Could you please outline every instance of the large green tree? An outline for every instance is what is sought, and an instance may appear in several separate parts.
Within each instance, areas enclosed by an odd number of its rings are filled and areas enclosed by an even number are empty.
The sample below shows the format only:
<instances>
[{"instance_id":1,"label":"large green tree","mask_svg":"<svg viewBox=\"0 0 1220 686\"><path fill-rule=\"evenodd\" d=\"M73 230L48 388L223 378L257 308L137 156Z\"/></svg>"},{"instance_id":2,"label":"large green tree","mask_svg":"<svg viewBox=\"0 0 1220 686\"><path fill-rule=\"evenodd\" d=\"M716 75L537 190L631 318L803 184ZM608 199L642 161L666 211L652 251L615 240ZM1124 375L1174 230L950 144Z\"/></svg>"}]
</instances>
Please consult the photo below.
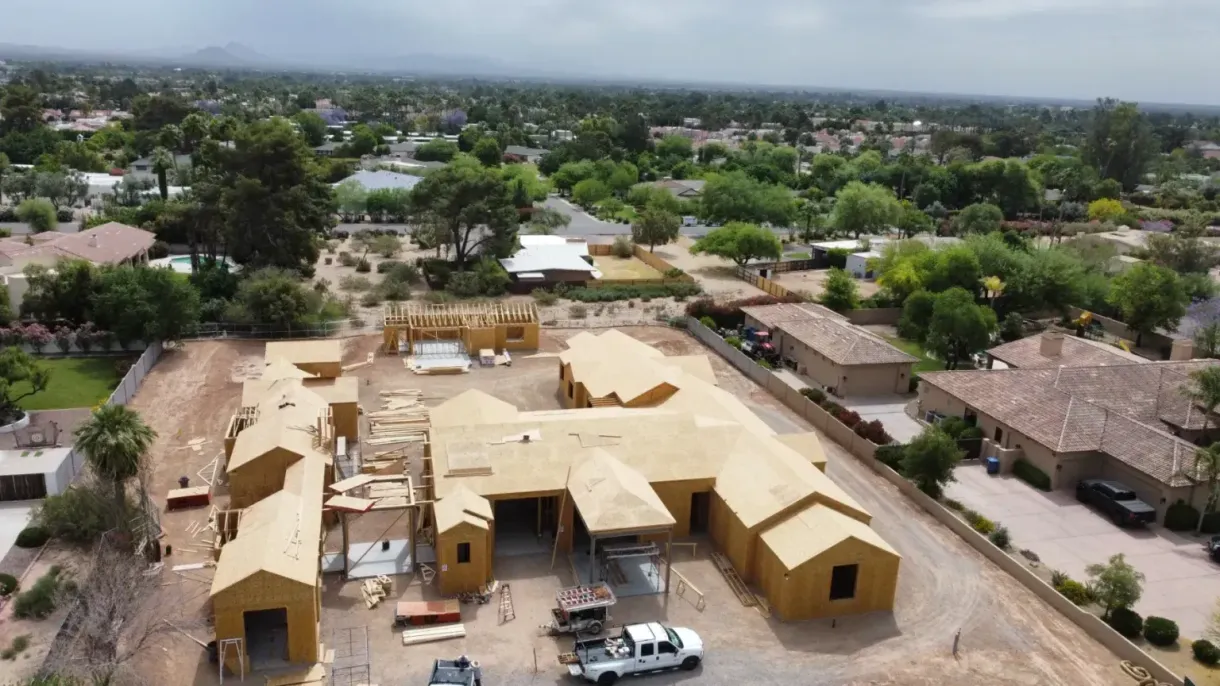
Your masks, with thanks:
<instances>
[{"instance_id":1,"label":"large green tree","mask_svg":"<svg viewBox=\"0 0 1220 686\"><path fill-rule=\"evenodd\" d=\"M1117 180L1128 192L1142 182L1142 177L1159 150L1159 145L1147 115L1141 112L1135 103L1121 102L1111 99L1099 99L1093 111L1091 124L1081 152L1083 161L1095 170L1100 178Z\"/></svg>"},{"instance_id":2,"label":"large green tree","mask_svg":"<svg viewBox=\"0 0 1220 686\"><path fill-rule=\"evenodd\" d=\"M1115 609L1128 609L1137 603L1142 595L1142 586L1145 577L1126 561L1124 554L1120 553L1110 557L1107 563L1087 565L1086 572L1090 578L1090 586L1097 601L1104 609L1103 619L1108 619Z\"/></svg>"},{"instance_id":3,"label":"large green tree","mask_svg":"<svg viewBox=\"0 0 1220 686\"><path fill-rule=\"evenodd\" d=\"M739 170L721 175L715 175L708 179L700 197L702 216L708 221L719 224L732 222L757 223L768 222L776 226L787 226L791 221L795 211L795 200L785 187L759 182Z\"/></svg>"},{"instance_id":4,"label":"large green tree","mask_svg":"<svg viewBox=\"0 0 1220 686\"><path fill-rule=\"evenodd\" d=\"M902 207L890 189L883 186L853 181L838 191L831 218L832 226L837 230L857 238L862 234L884 234L899 221L903 212Z\"/></svg>"},{"instance_id":5,"label":"large green tree","mask_svg":"<svg viewBox=\"0 0 1220 686\"><path fill-rule=\"evenodd\" d=\"M481 166L475 159L463 156L444 168L430 173L412 191L413 212L420 221L439 227L444 235L444 241L452 246L455 265L463 268L477 250L499 258L509 257L515 248L518 219L518 212L512 201L511 192L498 171Z\"/></svg>"},{"instance_id":6,"label":"large green tree","mask_svg":"<svg viewBox=\"0 0 1220 686\"><path fill-rule=\"evenodd\" d=\"M854 278L845 270L833 267L829 272L826 280L823 293L819 296L819 302L828 308L837 312L845 312L856 308L859 304L858 286Z\"/></svg>"},{"instance_id":7,"label":"large green tree","mask_svg":"<svg viewBox=\"0 0 1220 686\"><path fill-rule=\"evenodd\" d=\"M229 253L236 262L254 268L274 266L311 273L319 254L319 237L333 225L334 202L332 188L323 179L314 154L285 120L273 119L254 123L238 131L233 149L213 145L214 170L192 188L199 197L213 199L202 203L201 211L219 210L220 214L208 220L220 222L223 227Z\"/></svg>"},{"instance_id":8,"label":"large green tree","mask_svg":"<svg viewBox=\"0 0 1220 686\"><path fill-rule=\"evenodd\" d=\"M922 491L932 497L937 498L942 494L945 484L955 480L953 474L955 468L965 454L950 436L936 427L929 426L905 447L901 461L902 473Z\"/></svg>"},{"instance_id":9,"label":"large green tree","mask_svg":"<svg viewBox=\"0 0 1220 686\"><path fill-rule=\"evenodd\" d=\"M691 254L706 254L728 259L742 267L753 259L778 259L783 251L779 240L772 231L753 224L734 222L713 230L696 241L690 248Z\"/></svg>"},{"instance_id":10,"label":"large green tree","mask_svg":"<svg viewBox=\"0 0 1220 686\"><path fill-rule=\"evenodd\" d=\"M1179 277L1175 272L1160 266L1148 263L1140 263L1122 272L1113 279L1108 299L1121 313L1123 321L1137 333L1136 345L1140 343L1143 335L1160 328L1175 331L1180 320L1185 314L1188 297Z\"/></svg>"},{"instance_id":11,"label":"large green tree","mask_svg":"<svg viewBox=\"0 0 1220 686\"><path fill-rule=\"evenodd\" d=\"M315 147L320 146L325 143L327 131L327 124L316 111L304 110L294 115L294 120L300 128L301 134L305 139L308 145Z\"/></svg>"},{"instance_id":12,"label":"large green tree","mask_svg":"<svg viewBox=\"0 0 1220 686\"><path fill-rule=\"evenodd\" d=\"M953 220L953 227L956 233L963 235L975 233L986 234L999 231L1004 217L1003 211L998 207L989 203L975 203L962 209Z\"/></svg>"},{"instance_id":13,"label":"large green tree","mask_svg":"<svg viewBox=\"0 0 1220 686\"><path fill-rule=\"evenodd\" d=\"M143 420L138 413L124 405L110 404L97 408L74 432L74 447L83 452L94 473L112 484L117 512L126 512L126 483L139 475L157 434ZM119 516L120 525L127 525L127 516Z\"/></svg>"},{"instance_id":14,"label":"large green tree","mask_svg":"<svg viewBox=\"0 0 1220 686\"><path fill-rule=\"evenodd\" d=\"M964 361L969 360L971 356L986 349L991 342L992 334L997 330L997 319L994 311L985 306L975 304L973 294L958 286L937 295L926 333L928 347L939 357L945 361L947 369L956 369Z\"/></svg>"},{"instance_id":15,"label":"large green tree","mask_svg":"<svg viewBox=\"0 0 1220 686\"><path fill-rule=\"evenodd\" d=\"M632 238L634 243L641 245L648 245L651 253L656 245L665 245L678 239L681 221L677 215L663 209L649 207L642 212L632 224Z\"/></svg>"},{"instance_id":16,"label":"large green tree","mask_svg":"<svg viewBox=\"0 0 1220 686\"><path fill-rule=\"evenodd\" d=\"M19 406L20 401L45 390L50 380L50 370L40 364L29 354L16 347L0 348L0 424L10 424L21 417L22 411Z\"/></svg>"}]
</instances>

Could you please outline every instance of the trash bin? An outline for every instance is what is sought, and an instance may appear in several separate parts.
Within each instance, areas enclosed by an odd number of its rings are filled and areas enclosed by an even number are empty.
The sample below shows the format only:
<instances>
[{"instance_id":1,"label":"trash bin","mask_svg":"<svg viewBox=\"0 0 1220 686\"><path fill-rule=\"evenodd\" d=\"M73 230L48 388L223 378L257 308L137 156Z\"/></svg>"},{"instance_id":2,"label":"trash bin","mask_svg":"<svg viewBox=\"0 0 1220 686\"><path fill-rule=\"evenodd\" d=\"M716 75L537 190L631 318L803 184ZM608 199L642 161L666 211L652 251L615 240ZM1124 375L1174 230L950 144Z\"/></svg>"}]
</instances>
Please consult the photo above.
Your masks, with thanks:
<instances>
[{"instance_id":1,"label":"trash bin","mask_svg":"<svg viewBox=\"0 0 1220 686\"><path fill-rule=\"evenodd\" d=\"M986 460L986 472L990 475L997 475L1000 471L1000 463L997 457L988 457Z\"/></svg>"}]
</instances>

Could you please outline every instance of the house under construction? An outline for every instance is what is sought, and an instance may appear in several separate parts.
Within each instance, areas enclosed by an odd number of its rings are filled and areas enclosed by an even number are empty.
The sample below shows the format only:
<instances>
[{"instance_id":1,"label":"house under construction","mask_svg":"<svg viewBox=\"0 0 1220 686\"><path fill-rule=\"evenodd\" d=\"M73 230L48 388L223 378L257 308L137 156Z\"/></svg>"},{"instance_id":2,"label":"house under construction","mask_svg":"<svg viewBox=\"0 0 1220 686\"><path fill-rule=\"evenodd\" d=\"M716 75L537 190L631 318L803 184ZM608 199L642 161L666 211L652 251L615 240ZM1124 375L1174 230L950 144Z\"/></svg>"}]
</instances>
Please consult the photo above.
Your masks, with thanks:
<instances>
[{"instance_id":1,"label":"house under construction","mask_svg":"<svg viewBox=\"0 0 1220 686\"><path fill-rule=\"evenodd\" d=\"M507 350L537 349L539 344L539 318L536 306L531 303L443 304L434 305L411 302L389 302L384 309L383 351L389 354L421 354L431 344L439 346L460 347L461 352L468 355L477 354L480 350L489 349L498 353Z\"/></svg>"},{"instance_id":2,"label":"house under construction","mask_svg":"<svg viewBox=\"0 0 1220 686\"><path fill-rule=\"evenodd\" d=\"M668 358L650 346L612 330L598 336L586 333L574 337L560 358L559 383L571 410L528 412L478 391L467 391L432 409L426 480L438 514L434 534L437 559L447 561L437 574L443 592L475 591L492 578L493 555L513 554L522 541L551 535L557 553L569 558L577 576L664 592L668 566L660 564L674 538L707 532L735 575L759 588L780 618L801 619L893 609L900 556L870 528L871 515L824 474L825 458L816 433L779 436L732 394L717 387L706 357Z\"/></svg>"}]
</instances>

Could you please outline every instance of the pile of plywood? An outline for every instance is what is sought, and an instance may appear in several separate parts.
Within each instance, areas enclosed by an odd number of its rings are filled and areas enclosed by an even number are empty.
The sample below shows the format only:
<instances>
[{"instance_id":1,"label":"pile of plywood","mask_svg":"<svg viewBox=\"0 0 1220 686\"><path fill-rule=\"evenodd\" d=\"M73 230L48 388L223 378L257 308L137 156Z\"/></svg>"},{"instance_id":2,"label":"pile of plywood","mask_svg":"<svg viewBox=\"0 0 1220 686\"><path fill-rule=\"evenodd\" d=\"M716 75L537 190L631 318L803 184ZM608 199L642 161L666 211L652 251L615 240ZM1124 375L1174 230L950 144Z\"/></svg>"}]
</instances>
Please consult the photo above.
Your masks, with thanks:
<instances>
[{"instance_id":1,"label":"pile of plywood","mask_svg":"<svg viewBox=\"0 0 1220 686\"><path fill-rule=\"evenodd\" d=\"M403 645L406 646L424 643L466 637L466 631L463 624L448 624L431 626L403 631L402 635Z\"/></svg>"},{"instance_id":2,"label":"pile of plywood","mask_svg":"<svg viewBox=\"0 0 1220 686\"><path fill-rule=\"evenodd\" d=\"M382 575L375 578L365 580L361 586L361 593L368 609L374 608L387 596L389 591L392 587L392 580L387 576Z\"/></svg>"},{"instance_id":3,"label":"pile of plywood","mask_svg":"<svg viewBox=\"0 0 1220 686\"><path fill-rule=\"evenodd\" d=\"M365 441L372 446L402 443L425 442L427 429L430 422L428 409L421 402L422 391L418 389L400 389L381 392L381 409L366 414L369 420L369 438Z\"/></svg>"}]
</instances>

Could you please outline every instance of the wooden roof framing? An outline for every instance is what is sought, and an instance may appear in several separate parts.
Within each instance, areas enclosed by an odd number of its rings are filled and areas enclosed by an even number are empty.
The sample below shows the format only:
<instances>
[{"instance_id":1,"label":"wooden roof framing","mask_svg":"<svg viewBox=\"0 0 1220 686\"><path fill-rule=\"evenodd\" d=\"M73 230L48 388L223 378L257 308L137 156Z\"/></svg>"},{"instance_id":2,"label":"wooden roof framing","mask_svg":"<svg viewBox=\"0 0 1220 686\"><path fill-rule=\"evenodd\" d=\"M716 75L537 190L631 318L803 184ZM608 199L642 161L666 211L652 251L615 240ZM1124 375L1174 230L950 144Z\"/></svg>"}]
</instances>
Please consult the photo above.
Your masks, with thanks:
<instances>
[{"instance_id":1,"label":"wooden roof framing","mask_svg":"<svg viewBox=\"0 0 1220 686\"><path fill-rule=\"evenodd\" d=\"M536 306L532 303L473 303L431 304L390 302L385 305L384 318L386 326L406 326L419 329L486 328L498 325L514 325L535 324L540 321Z\"/></svg>"}]
</instances>

